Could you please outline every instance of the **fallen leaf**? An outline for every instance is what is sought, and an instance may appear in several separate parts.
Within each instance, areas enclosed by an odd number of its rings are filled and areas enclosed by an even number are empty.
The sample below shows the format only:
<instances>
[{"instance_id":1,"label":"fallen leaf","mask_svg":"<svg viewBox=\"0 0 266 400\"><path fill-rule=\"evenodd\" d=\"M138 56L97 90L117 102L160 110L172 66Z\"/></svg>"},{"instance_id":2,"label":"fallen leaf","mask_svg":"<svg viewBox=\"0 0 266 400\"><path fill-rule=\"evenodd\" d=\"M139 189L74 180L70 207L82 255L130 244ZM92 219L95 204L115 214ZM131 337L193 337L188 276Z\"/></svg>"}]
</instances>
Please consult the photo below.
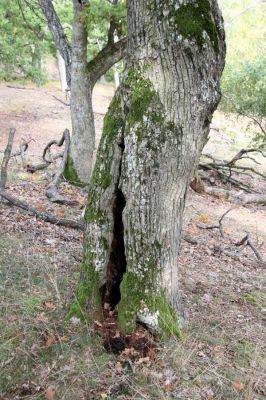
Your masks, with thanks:
<instances>
[{"instance_id":1,"label":"fallen leaf","mask_svg":"<svg viewBox=\"0 0 266 400\"><path fill-rule=\"evenodd\" d=\"M65 335L61 336L59 336L60 343L61 342L65 342L69 341L69 337Z\"/></svg>"},{"instance_id":2,"label":"fallen leaf","mask_svg":"<svg viewBox=\"0 0 266 400\"><path fill-rule=\"evenodd\" d=\"M199 214L198 220L203 223L206 224L209 222L209 217L207 215L201 214L200 216Z\"/></svg>"},{"instance_id":3,"label":"fallen leaf","mask_svg":"<svg viewBox=\"0 0 266 400\"><path fill-rule=\"evenodd\" d=\"M240 391L244 389L244 384L243 384L240 382L235 382L234 381L233 386L235 389Z\"/></svg>"},{"instance_id":4,"label":"fallen leaf","mask_svg":"<svg viewBox=\"0 0 266 400\"><path fill-rule=\"evenodd\" d=\"M40 211L45 211L45 207L40 203L38 201L35 205L35 208Z\"/></svg>"},{"instance_id":5,"label":"fallen leaf","mask_svg":"<svg viewBox=\"0 0 266 400\"><path fill-rule=\"evenodd\" d=\"M60 210L58 213L58 216L63 217L61 218L65 217L65 211L64 210Z\"/></svg>"},{"instance_id":6,"label":"fallen leaf","mask_svg":"<svg viewBox=\"0 0 266 400\"><path fill-rule=\"evenodd\" d=\"M56 344L56 338L54 334L52 333L48 333L46 340L46 347L48 347L54 344L55 342Z\"/></svg>"},{"instance_id":7,"label":"fallen leaf","mask_svg":"<svg viewBox=\"0 0 266 400\"><path fill-rule=\"evenodd\" d=\"M44 304L47 309L52 310L56 309L56 307L54 303L50 302L45 302Z\"/></svg>"},{"instance_id":8,"label":"fallen leaf","mask_svg":"<svg viewBox=\"0 0 266 400\"><path fill-rule=\"evenodd\" d=\"M54 386L50 386L46 389L45 394L45 399L48 400L54 400L54 395L55 397L56 390Z\"/></svg>"},{"instance_id":9,"label":"fallen leaf","mask_svg":"<svg viewBox=\"0 0 266 400\"><path fill-rule=\"evenodd\" d=\"M172 387L172 385L170 379L167 378L165 382L164 383L164 387L166 390L170 390Z\"/></svg>"},{"instance_id":10,"label":"fallen leaf","mask_svg":"<svg viewBox=\"0 0 266 400\"><path fill-rule=\"evenodd\" d=\"M135 363L135 365L140 365L144 363L146 363L150 361L150 357L142 357L144 358L139 358Z\"/></svg>"}]
</instances>

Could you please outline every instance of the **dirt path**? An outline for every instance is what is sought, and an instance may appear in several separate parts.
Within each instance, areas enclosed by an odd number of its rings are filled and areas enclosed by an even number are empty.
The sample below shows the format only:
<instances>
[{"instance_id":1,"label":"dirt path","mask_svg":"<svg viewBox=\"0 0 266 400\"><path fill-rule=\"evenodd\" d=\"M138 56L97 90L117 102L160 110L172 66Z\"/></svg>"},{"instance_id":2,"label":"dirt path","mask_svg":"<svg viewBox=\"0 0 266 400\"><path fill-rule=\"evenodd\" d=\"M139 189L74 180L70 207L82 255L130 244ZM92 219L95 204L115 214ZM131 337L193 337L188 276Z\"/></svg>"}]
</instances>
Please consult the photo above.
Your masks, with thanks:
<instances>
[{"instance_id":1,"label":"dirt path","mask_svg":"<svg viewBox=\"0 0 266 400\"><path fill-rule=\"evenodd\" d=\"M11 88L4 84L0 84L0 151L4 150L6 143L9 129L12 125L17 129L14 149L18 146L22 138L33 138L29 150L29 154L33 159L40 156L45 145L52 139L59 139L64 129L67 128L71 129L70 108L62 104L54 97L57 97L66 103L66 98L58 87L48 86L37 88L31 87L24 90L22 89ZM102 128L103 116L107 109L110 101L114 92L113 87L109 85L97 84L94 90L93 97L93 106L95 113L95 122L97 139L99 139Z\"/></svg>"},{"instance_id":2,"label":"dirt path","mask_svg":"<svg viewBox=\"0 0 266 400\"><path fill-rule=\"evenodd\" d=\"M218 230L202 230L197 225L199 221L209 225L216 224L221 215L233 205L228 202L205 195L199 195L190 190L185 212L185 231L201 243L196 245L182 241L179 263L180 297L183 306L185 321L181 340L174 339L162 344L158 353L139 358L128 349L124 356L107 353L103 348L101 340L93 333L92 327L77 320L66 321L65 317L75 296L76 283L79 278L80 262L82 255L82 236L80 232L46 223L2 202L0 209L0 399L11 400L27 398L34 400L48 398L71 400L127 399L232 400L262 400L266 398L265 374L265 333L266 307L265 284L262 267L258 264L251 249L247 247L240 256L249 262L242 262L217 251L213 245L222 242L222 246L231 246L233 241L241 238L245 231L250 231L253 240L266 241L266 210L249 207L240 207L232 211L223 222L227 232L223 241ZM52 96L66 100L57 87L35 88L24 90L10 88L2 84L0 88L0 152L5 148L9 128L12 124L17 130L15 146L19 145L21 137L31 136L34 140L31 144L29 152L33 160L40 155L45 144L53 138L59 138L63 129L70 126L70 110ZM10 175L9 188L13 195L35 205L37 209L51 212L56 215L75 218L79 216L86 198L82 190L63 183L59 189L71 199L79 201L77 207L60 206L50 203L45 195L48 172L33 175L25 173L22 178L20 163L12 160L9 171ZM93 97L97 138L99 140L104 114L114 91L111 87L97 84ZM266 256L265 246L259 250Z\"/></svg>"},{"instance_id":3,"label":"dirt path","mask_svg":"<svg viewBox=\"0 0 266 400\"><path fill-rule=\"evenodd\" d=\"M32 161L41 155L44 147L48 141L55 138L59 139L63 130L67 127L71 129L70 109L55 98L56 97L63 101L67 101L59 88L58 84L36 88L32 87L24 90L22 89L11 88L4 84L0 84L0 151L4 150L6 144L9 127L14 126L17 130L14 148L18 147L21 138L33 138L28 153ZM266 238L266 211L261 209L260 210L250 207L239 207L231 212L224 222L226 226L239 230L241 234L247 231L259 236ZM207 196L194 195L190 196L186 209L187 216L207 215L211 221L216 222L226 210L232 207L230 203ZM93 106L95 114L96 138L96 145L98 145L101 133L103 122L103 117L107 109L114 92L114 88L110 85L96 84L93 94ZM209 149L213 148L215 140L220 139L219 137L211 137ZM222 126L222 116L220 112L218 121ZM211 135L218 135L214 131Z\"/></svg>"}]
</instances>

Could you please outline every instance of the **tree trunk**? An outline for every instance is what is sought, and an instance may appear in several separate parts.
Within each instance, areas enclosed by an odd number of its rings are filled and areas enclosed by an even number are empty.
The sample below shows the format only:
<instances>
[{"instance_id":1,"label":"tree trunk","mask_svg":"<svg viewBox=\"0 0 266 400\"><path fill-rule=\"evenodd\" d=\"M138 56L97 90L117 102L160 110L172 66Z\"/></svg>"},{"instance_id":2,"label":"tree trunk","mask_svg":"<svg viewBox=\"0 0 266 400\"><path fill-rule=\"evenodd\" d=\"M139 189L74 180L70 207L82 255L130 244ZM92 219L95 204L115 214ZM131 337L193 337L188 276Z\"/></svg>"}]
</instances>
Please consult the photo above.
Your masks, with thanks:
<instances>
[{"instance_id":1,"label":"tree trunk","mask_svg":"<svg viewBox=\"0 0 266 400\"><path fill-rule=\"evenodd\" d=\"M87 183L91 172L94 148L95 148L95 135L94 118L92 106L92 89L87 68L87 33L86 24L84 20L83 7L78 0L73 0L74 16L72 35L72 53L71 76L71 106L72 134L69 157L65 172L65 176L69 181L77 184L82 183Z\"/></svg>"},{"instance_id":2,"label":"tree trunk","mask_svg":"<svg viewBox=\"0 0 266 400\"><path fill-rule=\"evenodd\" d=\"M66 92L68 88L66 77L66 72L65 63L63 58L58 50L56 51L56 55L57 61L59 74L60 78L61 88L62 92L66 94Z\"/></svg>"},{"instance_id":3,"label":"tree trunk","mask_svg":"<svg viewBox=\"0 0 266 400\"><path fill-rule=\"evenodd\" d=\"M103 75L117 62L126 55L126 39L124 38L115 43L113 39L114 32L108 36L108 40L107 44L97 55L93 60L87 63L87 41L86 14L85 9L88 2L84 1L73 0L74 16L72 35L72 49L71 49L64 31L51 0L39 0L39 4L46 18L57 49L65 61L67 82L69 87L71 87L71 104L72 134L70 152L64 175L66 179L75 184L87 184L91 173L95 143L95 134L94 119L92 105L92 91L95 84L99 78Z\"/></svg>"},{"instance_id":4,"label":"tree trunk","mask_svg":"<svg viewBox=\"0 0 266 400\"><path fill-rule=\"evenodd\" d=\"M98 151L96 163L90 183L89 200L86 211L86 227L81 278L77 292L77 300L70 312L92 318L101 308L104 303L109 303L113 309L117 304L120 327L127 333L134 329L136 320L146 324L151 331L162 334L178 334L178 316L180 305L178 294L177 262L181 237L182 218L187 189L203 147L207 140L211 118L220 98L219 80L224 66L225 52L223 22L215 0L190 1L128 0L128 57L124 77L105 118L102 138Z\"/></svg>"}]
</instances>

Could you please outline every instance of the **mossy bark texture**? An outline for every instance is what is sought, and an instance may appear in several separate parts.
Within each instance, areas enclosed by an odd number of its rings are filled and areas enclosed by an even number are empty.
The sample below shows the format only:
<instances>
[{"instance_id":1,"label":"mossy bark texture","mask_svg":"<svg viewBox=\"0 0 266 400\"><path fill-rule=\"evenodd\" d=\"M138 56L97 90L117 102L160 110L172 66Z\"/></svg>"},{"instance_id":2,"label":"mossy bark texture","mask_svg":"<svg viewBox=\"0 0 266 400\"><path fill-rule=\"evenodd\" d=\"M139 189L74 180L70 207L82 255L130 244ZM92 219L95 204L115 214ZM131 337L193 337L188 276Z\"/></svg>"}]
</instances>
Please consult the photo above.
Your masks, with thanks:
<instances>
[{"instance_id":1,"label":"mossy bark texture","mask_svg":"<svg viewBox=\"0 0 266 400\"><path fill-rule=\"evenodd\" d=\"M86 213L86 227L82 273L75 307L79 304L86 316L92 316L95 309L108 299L105 292L107 287L118 284L119 295L118 316L121 328L128 333L134 329L136 321L143 322L153 331L162 335L178 334L178 315L180 308L178 292L177 264L186 191L203 147L207 140L211 118L220 98L219 80L224 66L225 50L223 25L216 1L203 0L204 18L193 10L200 7L201 1L151 0L127 0L129 33L127 66L122 83L112 102L105 119L103 133L89 190L89 200ZM115 211L117 194L123 195L124 202L122 212L123 230L119 224L123 241L119 251L124 251L125 259L122 268L115 256L109 261L114 248L116 217ZM191 22L191 30L186 33L178 20L178 13L184 13L184 6Z\"/></svg>"}]
</instances>

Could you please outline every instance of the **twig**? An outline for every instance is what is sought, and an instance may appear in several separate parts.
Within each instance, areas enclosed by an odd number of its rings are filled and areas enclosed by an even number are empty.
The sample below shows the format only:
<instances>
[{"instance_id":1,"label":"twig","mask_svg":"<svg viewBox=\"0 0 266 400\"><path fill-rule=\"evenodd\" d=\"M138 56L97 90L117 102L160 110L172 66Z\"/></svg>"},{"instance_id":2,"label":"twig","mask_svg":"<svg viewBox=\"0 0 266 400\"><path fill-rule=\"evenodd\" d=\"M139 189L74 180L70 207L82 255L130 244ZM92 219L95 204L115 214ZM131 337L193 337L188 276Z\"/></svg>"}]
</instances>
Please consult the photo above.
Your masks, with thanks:
<instances>
[{"instance_id":1,"label":"twig","mask_svg":"<svg viewBox=\"0 0 266 400\"><path fill-rule=\"evenodd\" d=\"M204 229L208 230L213 229L219 229L221 236L224 237L223 226L222 227L222 222L226 215L231 211L237 207L235 206L233 206L224 213L220 218L218 222L218 225L207 226L197 225L200 229Z\"/></svg>"},{"instance_id":2,"label":"twig","mask_svg":"<svg viewBox=\"0 0 266 400\"><path fill-rule=\"evenodd\" d=\"M263 267L266 267L266 261L258 250L251 241L249 235L249 233L247 233L240 241L235 244L235 245L239 247L240 246L244 246L242 245L248 246L251 248L259 262Z\"/></svg>"},{"instance_id":3,"label":"twig","mask_svg":"<svg viewBox=\"0 0 266 400\"><path fill-rule=\"evenodd\" d=\"M1 167L1 174L0 189L1 191L5 189L7 178L7 169L8 165L11 155L12 148L13 144L14 137L16 130L15 128L10 128L9 134L8 141L4 154L3 161Z\"/></svg>"},{"instance_id":4,"label":"twig","mask_svg":"<svg viewBox=\"0 0 266 400\"><path fill-rule=\"evenodd\" d=\"M64 105L69 107L70 105L70 103L67 103L60 99L54 95L51 96L56 99L58 101Z\"/></svg>"}]
</instances>

